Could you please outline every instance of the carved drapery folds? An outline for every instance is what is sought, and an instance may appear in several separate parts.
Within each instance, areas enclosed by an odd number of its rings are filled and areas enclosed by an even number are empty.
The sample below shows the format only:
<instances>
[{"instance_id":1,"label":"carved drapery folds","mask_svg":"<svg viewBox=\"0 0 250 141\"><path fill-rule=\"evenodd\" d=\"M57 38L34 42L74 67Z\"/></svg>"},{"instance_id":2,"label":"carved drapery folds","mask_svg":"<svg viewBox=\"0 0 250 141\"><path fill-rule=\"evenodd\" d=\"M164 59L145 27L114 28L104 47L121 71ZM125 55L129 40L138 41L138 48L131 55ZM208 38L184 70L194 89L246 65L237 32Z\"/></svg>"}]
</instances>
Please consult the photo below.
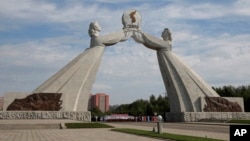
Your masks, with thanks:
<instances>
[{"instance_id":1,"label":"carved drapery folds","mask_svg":"<svg viewBox=\"0 0 250 141\"><path fill-rule=\"evenodd\" d=\"M242 112L242 108L240 106L237 102L231 102L228 100L224 98L220 97L205 97L205 102L206 100L207 105L205 105L204 110L203 108L204 112Z\"/></svg>"},{"instance_id":2,"label":"carved drapery folds","mask_svg":"<svg viewBox=\"0 0 250 141\"><path fill-rule=\"evenodd\" d=\"M30 95L29 94L26 98L20 99L16 99L8 106L7 111L59 111L61 108L62 101L60 99L62 94L60 93L35 93Z\"/></svg>"}]
</instances>

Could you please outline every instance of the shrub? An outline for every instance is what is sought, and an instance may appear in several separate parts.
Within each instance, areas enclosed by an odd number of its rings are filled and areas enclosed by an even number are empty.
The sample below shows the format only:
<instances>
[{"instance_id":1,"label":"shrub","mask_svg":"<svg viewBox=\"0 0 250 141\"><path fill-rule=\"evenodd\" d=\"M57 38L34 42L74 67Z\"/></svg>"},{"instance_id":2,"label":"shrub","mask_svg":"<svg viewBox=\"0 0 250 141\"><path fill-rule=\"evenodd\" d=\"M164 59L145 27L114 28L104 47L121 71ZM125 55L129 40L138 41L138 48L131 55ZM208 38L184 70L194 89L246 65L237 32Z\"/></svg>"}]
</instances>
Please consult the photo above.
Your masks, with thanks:
<instances>
[{"instance_id":1,"label":"shrub","mask_svg":"<svg viewBox=\"0 0 250 141\"><path fill-rule=\"evenodd\" d=\"M106 124L100 123L65 123L65 126L68 128L113 128L115 127Z\"/></svg>"}]
</instances>

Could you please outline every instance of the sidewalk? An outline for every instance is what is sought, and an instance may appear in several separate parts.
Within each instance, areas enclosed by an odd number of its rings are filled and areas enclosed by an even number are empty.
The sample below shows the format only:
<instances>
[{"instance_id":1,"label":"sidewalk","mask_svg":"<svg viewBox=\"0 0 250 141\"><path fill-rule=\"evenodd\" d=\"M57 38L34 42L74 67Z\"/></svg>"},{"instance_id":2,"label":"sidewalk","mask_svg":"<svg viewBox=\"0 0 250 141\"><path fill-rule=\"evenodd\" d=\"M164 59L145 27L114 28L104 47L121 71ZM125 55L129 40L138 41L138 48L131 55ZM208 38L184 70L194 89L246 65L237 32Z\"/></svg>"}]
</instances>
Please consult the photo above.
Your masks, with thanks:
<instances>
[{"instance_id":1,"label":"sidewalk","mask_svg":"<svg viewBox=\"0 0 250 141\"><path fill-rule=\"evenodd\" d=\"M22 130L0 130L0 141L118 141L116 140L123 141L133 141L131 140L138 141L160 141L156 139L139 136L122 133L118 132L110 131L110 129L104 128L106 129L102 129L98 128L100 129L44 129ZM2 123L3 124L37 124L44 123L48 124L71 122L76 122L78 121L66 120L58 120L60 121L54 120L0 120L0 127Z\"/></svg>"},{"instance_id":2,"label":"sidewalk","mask_svg":"<svg viewBox=\"0 0 250 141\"><path fill-rule=\"evenodd\" d=\"M115 140L124 141L134 140L139 141L159 141L156 139L139 136L122 133L111 131L108 129L34 129L32 130L0 130L0 141L84 141L111 141ZM229 140L229 133L220 133L212 132L198 131L186 130L167 128L163 128L163 132L175 134L204 137L225 140ZM82 121L66 120L0 120L0 127L2 123L3 124L48 124L76 122L80 122ZM153 127L134 125L114 123L106 123L113 126L117 128L129 128L145 130L152 131Z\"/></svg>"},{"instance_id":3,"label":"sidewalk","mask_svg":"<svg viewBox=\"0 0 250 141\"><path fill-rule=\"evenodd\" d=\"M65 130L57 129L37 129L35 130L0 130L0 141L119 141L158 141L160 140L139 136L122 133L111 131L109 130L111 129L63 129Z\"/></svg>"}]
</instances>

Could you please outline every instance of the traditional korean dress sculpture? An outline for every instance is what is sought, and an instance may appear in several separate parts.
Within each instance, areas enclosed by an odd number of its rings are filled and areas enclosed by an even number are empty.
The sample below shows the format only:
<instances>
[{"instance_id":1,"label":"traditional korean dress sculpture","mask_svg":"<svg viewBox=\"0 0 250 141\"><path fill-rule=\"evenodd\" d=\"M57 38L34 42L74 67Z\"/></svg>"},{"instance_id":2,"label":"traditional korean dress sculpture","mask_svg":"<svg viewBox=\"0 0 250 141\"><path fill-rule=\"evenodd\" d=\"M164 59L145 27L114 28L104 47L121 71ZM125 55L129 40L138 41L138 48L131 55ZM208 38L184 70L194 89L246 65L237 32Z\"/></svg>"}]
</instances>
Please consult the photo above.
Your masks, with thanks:
<instances>
[{"instance_id":1,"label":"traditional korean dress sculpture","mask_svg":"<svg viewBox=\"0 0 250 141\"><path fill-rule=\"evenodd\" d=\"M199 97L219 97L219 95L200 77L190 68L182 61L172 51L172 45L171 43L172 39L171 32L166 27L162 33L163 40L159 39L141 31L134 31L133 39L138 42L151 49L156 50L158 60L160 69L167 93L170 100L170 112L198 112L202 111L201 106L202 108Z\"/></svg>"},{"instance_id":2,"label":"traditional korean dress sculpture","mask_svg":"<svg viewBox=\"0 0 250 141\"><path fill-rule=\"evenodd\" d=\"M115 44L121 41L125 41L127 38L123 30L119 32L112 33L108 35L103 36L99 36L101 28L97 22L92 22L89 26L89 34L91 38L90 47L85 50L53 76L33 91L35 93L47 93L51 92L56 93L62 93L62 109L60 110L67 111L87 111L89 97L93 83L94 83L99 66L103 55L104 49L106 46L110 46Z\"/></svg>"}]
</instances>

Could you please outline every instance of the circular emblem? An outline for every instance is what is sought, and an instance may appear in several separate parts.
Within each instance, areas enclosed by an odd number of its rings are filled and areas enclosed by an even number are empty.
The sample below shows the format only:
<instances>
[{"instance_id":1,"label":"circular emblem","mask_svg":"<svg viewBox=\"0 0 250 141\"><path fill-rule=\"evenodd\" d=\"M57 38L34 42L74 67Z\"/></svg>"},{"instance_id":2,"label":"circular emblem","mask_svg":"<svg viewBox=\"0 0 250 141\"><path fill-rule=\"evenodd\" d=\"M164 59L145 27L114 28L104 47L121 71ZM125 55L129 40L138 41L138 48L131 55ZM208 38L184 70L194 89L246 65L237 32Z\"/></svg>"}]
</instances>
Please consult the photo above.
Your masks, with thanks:
<instances>
[{"instance_id":1,"label":"circular emblem","mask_svg":"<svg viewBox=\"0 0 250 141\"><path fill-rule=\"evenodd\" d=\"M122 22L124 27L123 28L135 29L136 30L140 28L140 26L142 19L140 13L136 10L127 10L122 16Z\"/></svg>"}]
</instances>

